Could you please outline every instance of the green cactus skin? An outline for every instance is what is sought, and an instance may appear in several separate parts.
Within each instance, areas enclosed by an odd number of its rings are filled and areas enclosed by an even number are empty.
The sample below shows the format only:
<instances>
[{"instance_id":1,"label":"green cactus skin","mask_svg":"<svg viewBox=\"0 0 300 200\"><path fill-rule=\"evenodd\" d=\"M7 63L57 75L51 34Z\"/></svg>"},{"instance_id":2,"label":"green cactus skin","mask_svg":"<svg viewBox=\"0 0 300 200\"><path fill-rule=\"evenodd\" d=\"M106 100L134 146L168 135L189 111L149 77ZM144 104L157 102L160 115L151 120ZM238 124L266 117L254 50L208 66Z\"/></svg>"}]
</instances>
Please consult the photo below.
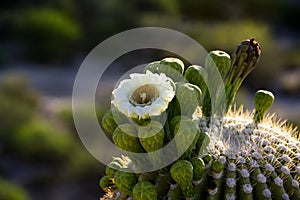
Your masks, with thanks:
<instances>
[{"instance_id":1,"label":"green cactus skin","mask_svg":"<svg viewBox=\"0 0 300 200\"><path fill-rule=\"evenodd\" d=\"M227 169L225 173L225 180L226 182L224 196L225 194L226 199L236 199L237 196L236 191L236 183L237 177L235 166L235 164L231 162L228 163Z\"/></svg>"},{"instance_id":2,"label":"green cactus skin","mask_svg":"<svg viewBox=\"0 0 300 200\"><path fill-rule=\"evenodd\" d=\"M198 157L199 156L201 157L202 156L207 152L207 148L210 142L210 138L208 134L207 133L202 131L199 136L198 141L197 141L195 149L193 151L193 155Z\"/></svg>"},{"instance_id":3,"label":"green cactus skin","mask_svg":"<svg viewBox=\"0 0 300 200\"><path fill-rule=\"evenodd\" d=\"M216 72L212 69L217 68L220 75L224 82L231 66L231 59L229 55L226 52L218 50L215 50L210 52L209 53L206 58L205 63L205 67L207 71L209 79L208 80L212 88L210 92L214 93L218 93L220 86L221 83L219 83L215 80L219 80L216 78L214 78ZM203 101L203 115L207 117L211 116L212 115L211 111L212 113L211 107L212 109L211 100L211 95L208 90L204 92L205 94Z\"/></svg>"},{"instance_id":4,"label":"green cactus skin","mask_svg":"<svg viewBox=\"0 0 300 200\"><path fill-rule=\"evenodd\" d=\"M198 126L190 119L191 120L185 120L175 126L175 135L174 137L177 151L180 155L183 152L181 159L187 159L191 158L193 151L192 153L193 148L196 144L200 135L200 131ZM185 152L184 149L186 149L187 144L191 144L190 145Z\"/></svg>"},{"instance_id":5,"label":"green cactus skin","mask_svg":"<svg viewBox=\"0 0 300 200\"><path fill-rule=\"evenodd\" d=\"M148 153L161 149L164 145L164 129L161 123L157 121L152 120L151 122L152 123L147 126L138 127L138 135L140 142L143 147ZM155 154L149 159L151 160L153 165L154 165L155 167L156 163L160 163L161 159L160 158L161 155L157 155Z\"/></svg>"},{"instance_id":6,"label":"green cactus skin","mask_svg":"<svg viewBox=\"0 0 300 200\"><path fill-rule=\"evenodd\" d=\"M213 157L209 154L207 154L202 157L202 158L206 165L210 163L213 159Z\"/></svg>"},{"instance_id":7,"label":"green cactus skin","mask_svg":"<svg viewBox=\"0 0 300 200\"><path fill-rule=\"evenodd\" d=\"M178 184L172 184L170 189L167 195L168 199L185 199L185 198L182 193L182 191Z\"/></svg>"},{"instance_id":8,"label":"green cactus skin","mask_svg":"<svg viewBox=\"0 0 300 200\"><path fill-rule=\"evenodd\" d=\"M140 174L138 178L139 182L148 181L150 182L155 180L157 179L159 174L155 171L151 172L147 172Z\"/></svg>"},{"instance_id":9,"label":"green cactus skin","mask_svg":"<svg viewBox=\"0 0 300 200\"><path fill-rule=\"evenodd\" d=\"M151 120L153 121L150 122L152 123L147 126L138 127L138 136L141 144L147 152L152 152L157 150L163 147L164 143L164 130L162 125L160 122Z\"/></svg>"},{"instance_id":10,"label":"green cactus skin","mask_svg":"<svg viewBox=\"0 0 300 200\"><path fill-rule=\"evenodd\" d=\"M182 115L178 115L174 117L173 117L170 122L169 127L170 125L170 131L172 134L172 138L170 139L173 139L174 138L175 130L176 125L182 121L190 121L190 118L186 116Z\"/></svg>"},{"instance_id":11,"label":"green cactus skin","mask_svg":"<svg viewBox=\"0 0 300 200\"><path fill-rule=\"evenodd\" d=\"M262 173L259 167L252 167L251 171L251 179L254 180L255 180L254 185L255 185L254 190L254 196L258 199L267 200L271 200L271 194L270 196L264 195L264 191L268 191L269 190L267 185L266 182L266 178Z\"/></svg>"},{"instance_id":12,"label":"green cactus skin","mask_svg":"<svg viewBox=\"0 0 300 200\"><path fill-rule=\"evenodd\" d=\"M209 183L211 170L209 164L204 171L202 178L200 182L200 183L195 184L194 188L195 194L195 198L193 198L197 200L204 199L205 199L206 195L207 188L207 184Z\"/></svg>"},{"instance_id":13,"label":"green cactus skin","mask_svg":"<svg viewBox=\"0 0 300 200\"><path fill-rule=\"evenodd\" d=\"M300 200L300 149L299 132L279 121L273 116L262 114L257 118L264 121L255 120L250 111L244 111L243 108L237 109L233 106L223 118L213 116L207 117L197 112L191 117L172 113L174 108L170 104L167 110L168 118L167 122L164 126L165 136L162 145L166 145L175 138L174 151L165 153L175 153L181 152L187 148L187 143L191 144L185 152L175 161L162 169L151 172L147 172L139 174L132 174L124 172L124 168L128 170L135 170L137 166L129 159L124 163L116 157L113 161L120 163L121 169L117 163L116 171L107 167L107 174L101 184L104 190L112 191L113 195L103 199L152 199L153 195L145 197L148 191L158 194L155 199L170 199L174 200L187 199L200 200L204 199L213 200L225 199L260 200L287 199ZM234 98L237 89L245 77L254 67L259 57L260 52L259 45L253 40L246 40L239 46L232 57L233 61L229 72L226 77L225 89L228 96L227 101L231 102ZM152 148L143 147L139 138L135 138L135 142L129 140L119 129L125 126L125 131L138 136L137 132L132 125L124 124L115 129L113 135L117 134L115 143L123 148L133 151L155 150L157 139L153 138L146 143ZM139 193L139 197L134 197L133 187L145 184L152 184L149 190ZM258 107L266 107L264 100ZM131 146L140 146L136 149ZM191 135L195 136L193 141ZM157 62L152 64L161 64ZM177 83L178 86L183 83Z\"/></svg>"},{"instance_id":14,"label":"green cactus skin","mask_svg":"<svg viewBox=\"0 0 300 200\"><path fill-rule=\"evenodd\" d=\"M283 198L286 193L285 189L284 188L283 183L281 183L279 182L283 180L275 173L277 172L271 172L268 176L267 174L267 179L270 184L270 188L273 194L272 195L272 199L278 200L281 199L286 199L284 198Z\"/></svg>"},{"instance_id":15,"label":"green cactus skin","mask_svg":"<svg viewBox=\"0 0 300 200\"><path fill-rule=\"evenodd\" d=\"M145 66L147 67L144 68L144 72L145 74L148 70L149 71L153 73L159 73L158 68L160 65L160 61L156 61L152 62Z\"/></svg>"},{"instance_id":16,"label":"green cactus skin","mask_svg":"<svg viewBox=\"0 0 300 200\"><path fill-rule=\"evenodd\" d=\"M192 183L193 179L193 166L189 161L185 160L180 160L175 163L172 166L170 170L171 176L174 181L178 184L181 189L183 194L186 198L190 198L194 197L195 193L194 192L194 188Z\"/></svg>"},{"instance_id":17,"label":"green cactus skin","mask_svg":"<svg viewBox=\"0 0 300 200\"><path fill-rule=\"evenodd\" d=\"M102 190L106 190L108 189L114 185L111 179L107 176L104 176L100 179L99 184L100 188L104 189Z\"/></svg>"},{"instance_id":18,"label":"green cactus skin","mask_svg":"<svg viewBox=\"0 0 300 200\"><path fill-rule=\"evenodd\" d=\"M133 200L157 200L157 192L155 187L149 182L144 181L136 184L133 188Z\"/></svg>"},{"instance_id":19,"label":"green cactus skin","mask_svg":"<svg viewBox=\"0 0 300 200\"><path fill-rule=\"evenodd\" d=\"M266 111L270 108L273 103L274 99L274 95L270 92L265 90L260 90L256 92L254 100L255 106L255 110L254 119L255 123L260 123L262 122Z\"/></svg>"},{"instance_id":20,"label":"green cactus skin","mask_svg":"<svg viewBox=\"0 0 300 200\"><path fill-rule=\"evenodd\" d=\"M231 66L231 60L230 55L223 51L217 50L215 50L210 52L209 53L206 58L205 63L205 67L208 68L210 67L215 66L218 68L219 72L224 80L229 71Z\"/></svg>"},{"instance_id":21,"label":"green cactus skin","mask_svg":"<svg viewBox=\"0 0 300 200\"><path fill-rule=\"evenodd\" d=\"M217 174L221 173L223 170L224 166L222 162L218 160L216 160L212 162L211 167L212 172L216 173Z\"/></svg>"},{"instance_id":22,"label":"green cactus skin","mask_svg":"<svg viewBox=\"0 0 300 200\"><path fill-rule=\"evenodd\" d=\"M170 183L172 180L171 176L169 170L167 174L159 174L158 178L156 180L156 186L158 197L163 197L167 195L170 188Z\"/></svg>"},{"instance_id":23,"label":"green cactus skin","mask_svg":"<svg viewBox=\"0 0 300 200\"><path fill-rule=\"evenodd\" d=\"M233 102L237 91L241 85L243 81L247 76L255 67L259 59L261 51L259 44L253 39L249 39L251 40L246 40L242 42L241 43L235 50L232 56L232 63L231 68L226 79L225 87L226 97L226 104L227 106L226 111L228 111L230 106Z\"/></svg>"},{"instance_id":24,"label":"green cactus skin","mask_svg":"<svg viewBox=\"0 0 300 200\"><path fill-rule=\"evenodd\" d=\"M239 198L247 200L253 200L253 188L251 184L250 175L249 171L248 170L247 165L243 164L241 164L238 171L239 171L239 177L240 177L238 181L238 192L239 190L238 196Z\"/></svg>"},{"instance_id":25,"label":"green cactus skin","mask_svg":"<svg viewBox=\"0 0 300 200\"><path fill-rule=\"evenodd\" d=\"M208 193L207 200L216 200L220 199L222 194L223 194L223 179L224 165L221 161L217 160L216 160L212 162L211 167L212 177L210 177L211 179L211 188L208 189Z\"/></svg>"},{"instance_id":26,"label":"green cactus skin","mask_svg":"<svg viewBox=\"0 0 300 200\"><path fill-rule=\"evenodd\" d=\"M184 64L180 59L171 57L167 57L169 58L165 58L160 61L160 64L168 66L177 71L181 74L183 74L184 70Z\"/></svg>"},{"instance_id":27,"label":"green cactus skin","mask_svg":"<svg viewBox=\"0 0 300 200\"><path fill-rule=\"evenodd\" d=\"M105 131L109 134L112 135L114 131L117 127L117 126L125 123L128 121L125 115L124 115L115 108L110 108L112 109L108 109L104 114L101 121L101 125L104 130Z\"/></svg>"},{"instance_id":28,"label":"green cactus skin","mask_svg":"<svg viewBox=\"0 0 300 200\"><path fill-rule=\"evenodd\" d=\"M192 65L188 67L185 72L184 75L185 80L186 80L190 83L199 87L203 92L206 91L206 84L204 80L208 78L207 72L203 67L196 65Z\"/></svg>"},{"instance_id":29,"label":"green cactus skin","mask_svg":"<svg viewBox=\"0 0 300 200\"><path fill-rule=\"evenodd\" d=\"M194 174L193 179L195 181L200 181L203 175L205 169L205 165L204 161L200 158L196 157L197 158L191 158L190 161L192 163L193 169L193 176Z\"/></svg>"},{"instance_id":30,"label":"green cactus skin","mask_svg":"<svg viewBox=\"0 0 300 200\"><path fill-rule=\"evenodd\" d=\"M114 177L115 184L120 191L123 192L128 195L132 195L133 189L133 188L136 184L138 182L138 178L136 174L135 173L131 173L126 171L117 171Z\"/></svg>"},{"instance_id":31,"label":"green cactus skin","mask_svg":"<svg viewBox=\"0 0 300 200\"><path fill-rule=\"evenodd\" d=\"M141 145L137 136L137 132L133 125L129 124L124 124L117 127L113 134L113 140L116 145L120 148L126 151L134 152L139 153L144 152L143 148ZM135 137L131 135L135 135L137 137Z\"/></svg>"}]
</instances>

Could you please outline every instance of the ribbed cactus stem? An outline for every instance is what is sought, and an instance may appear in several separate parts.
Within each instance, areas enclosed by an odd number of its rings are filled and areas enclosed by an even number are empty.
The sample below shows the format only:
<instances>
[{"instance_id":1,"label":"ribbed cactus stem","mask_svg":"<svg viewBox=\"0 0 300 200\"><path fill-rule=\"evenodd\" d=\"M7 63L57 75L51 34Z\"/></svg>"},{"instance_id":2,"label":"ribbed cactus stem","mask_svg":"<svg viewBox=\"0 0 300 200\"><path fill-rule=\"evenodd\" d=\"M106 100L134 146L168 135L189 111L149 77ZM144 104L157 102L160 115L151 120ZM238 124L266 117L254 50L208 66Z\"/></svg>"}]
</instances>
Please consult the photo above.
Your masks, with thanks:
<instances>
[{"instance_id":1,"label":"ribbed cactus stem","mask_svg":"<svg viewBox=\"0 0 300 200\"><path fill-rule=\"evenodd\" d=\"M274 167L275 165L275 170L279 178L280 177L283 181L283 183L286 193L290 195L289 198L293 200L295 199L299 199L300 195L300 191L298 182L293 179L291 172L288 166L282 164L275 156L268 156L272 158L273 159L269 159L273 164ZM287 163L285 164L289 164L291 163Z\"/></svg>"},{"instance_id":2,"label":"ribbed cactus stem","mask_svg":"<svg viewBox=\"0 0 300 200\"><path fill-rule=\"evenodd\" d=\"M236 192L236 182L237 184L236 166L233 162L229 162L228 164L226 173L225 177L225 182L226 182L224 195L226 200L232 200L236 199L237 195Z\"/></svg>"},{"instance_id":3,"label":"ribbed cactus stem","mask_svg":"<svg viewBox=\"0 0 300 200\"><path fill-rule=\"evenodd\" d=\"M289 195L287 194L283 185L283 180L275 173L277 172L273 172L269 178L270 185L271 189L271 191L274 191L273 194L272 198L276 200L282 199L287 200L289 199Z\"/></svg>"},{"instance_id":4,"label":"ribbed cactus stem","mask_svg":"<svg viewBox=\"0 0 300 200\"><path fill-rule=\"evenodd\" d=\"M251 171L251 179L255 181L254 183L255 185L254 190L254 194L257 199L266 200L271 200L271 192L268 187L266 181L267 183L267 179L265 176L261 171L259 167L260 166L252 166Z\"/></svg>"},{"instance_id":5,"label":"ribbed cactus stem","mask_svg":"<svg viewBox=\"0 0 300 200\"><path fill-rule=\"evenodd\" d=\"M255 110L254 119L255 123L260 123L263 121L265 113L270 107L273 103L274 99L274 95L270 92L265 90L260 90L256 92L254 100L255 106Z\"/></svg>"},{"instance_id":6,"label":"ribbed cactus stem","mask_svg":"<svg viewBox=\"0 0 300 200\"><path fill-rule=\"evenodd\" d=\"M217 200L221 198L222 192L223 186L222 188L223 181L224 169L224 165L221 161L217 160L215 161L213 161L211 165L212 177L210 187L212 187L208 189L208 194L207 199L210 200Z\"/></svg>"},{"instance_id":7,"label":"ribbed cactus stem","mask_svg":"<svg viewBox=\"0 0 300 200\"><path fill-rule=\"evenodd\" d=\"M200 183L194 186L195 195L195 199L203 199L203 198L206 194L207 183L209 182L210 178L211 169L210 166L212 165L210 165L205 168L205 169Z\"/></svg>"},{"instance_id":8,"label":"ribbed cactus stem","mask_svg":"<svg viewBox=\"0 0 300 200\"><path fill-rule=\"evenodd\" d=\"M247 200L251 200L254 198L253 195L253 187L251 183L250 177L250 173L249 172L246 164L241 164L239 168L239 179L238 183L239 187L239 193L238 195L240 199Z\"/></svg>"},{"instance_id":9,"label":"ribbed cactus stem","mask_svg":"<svg viewBox=\"0 0 300 200\"><path fill-rule=\"evenodd\" d=\"M226 95L226 101L227 109L225 110L228 110L230 106L233 102L237 91L241 85L241 84L248 74L253 70L257 63L259 59L261 51L259 44L253 39L249 39L251 40L246 40L244 41L237 47L232 56L232 63L231 68L226 79L225 87Z\"/></svg>"}]
</instances>

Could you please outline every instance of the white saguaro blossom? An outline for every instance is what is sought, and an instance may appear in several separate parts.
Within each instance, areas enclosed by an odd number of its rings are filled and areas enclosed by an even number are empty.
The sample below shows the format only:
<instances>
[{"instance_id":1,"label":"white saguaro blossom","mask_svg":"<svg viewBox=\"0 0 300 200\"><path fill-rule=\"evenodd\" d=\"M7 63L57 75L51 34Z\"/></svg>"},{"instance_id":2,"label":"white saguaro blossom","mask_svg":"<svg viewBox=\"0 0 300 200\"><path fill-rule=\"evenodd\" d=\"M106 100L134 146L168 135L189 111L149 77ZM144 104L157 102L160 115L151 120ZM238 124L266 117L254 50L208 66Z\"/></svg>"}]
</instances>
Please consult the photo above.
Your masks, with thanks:
<instances>
[{"instance_id":1,"label":"white saguaro blossom","mask_svg":"<svg viewBox=\"0 0 300 200\"><path fill-rule=\"evenodd\" d=\"M168 108L168 105L175 95L175 87L174 82L163 73L157 74L147 71L146 74L141 74L135 73L130 75L130 79L126 79L120 82L119 86L112 91L113 97L111 103L121 112L127 116L134 118L144 119L153 116L158 116Z\"/></svg>"}]
</instances>

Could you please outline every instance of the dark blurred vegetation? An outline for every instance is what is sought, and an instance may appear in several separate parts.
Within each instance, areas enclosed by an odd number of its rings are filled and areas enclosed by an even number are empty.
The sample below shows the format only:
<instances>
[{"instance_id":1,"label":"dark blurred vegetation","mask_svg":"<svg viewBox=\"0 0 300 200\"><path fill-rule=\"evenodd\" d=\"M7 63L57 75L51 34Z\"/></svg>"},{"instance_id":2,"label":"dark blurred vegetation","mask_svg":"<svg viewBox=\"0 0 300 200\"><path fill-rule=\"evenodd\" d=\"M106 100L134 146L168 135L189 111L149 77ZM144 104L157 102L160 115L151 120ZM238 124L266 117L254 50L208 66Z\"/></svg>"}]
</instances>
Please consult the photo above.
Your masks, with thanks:
<instances>
[{"instance_id":1,"label":"dark blurred vegetation","mask_svg":"<svg viewBox=\"0 0 300 200\"><path fill-rule=\"evenodd\" d=\"M94 194L89 197L97 195L97 182L103 168L101 164L89 155L81 144L77 136L72 121L71 108L63 108L59 113L45 113L42 107L39 94L28 87L27 81L24 77L16 75L10 75L3 79L0 86L0 125L1 129L0 134L0 176L0 200L13 200L37 199L46 194L67 184L76 186L80 189L73 191L67 199L82 199L86 197L86 188L80 188L83 185L87 185ZM20 186L15 186L11 183L1 181L4 178L14 180L17 184L22 184L25 189ZM50 195L49 197L43 197L43 199L56 199ZM33 196L26 195L26 188ZM43 192L36 189L38 188L47 190ZM2 191L7 190L3 194Z\"/></svg>"},{"instance_id":2,"label":"dark blurred vegetation","mask_svg":"<svg viewBox=\"0 0 300 200\"><path fill-rule=\"evenodd\" d=\"M125 1L117 0L46 0L42 1L34 0L1 0L0 5L0 69L7 70L15 64L32 63L37 63L44 67L62 66L66 68L78 68L77 63L94 47L107 38L122 31L143 26L157 26L169 28L185 33L199 42L208 51L216 49L224 50L230 53L241 40L251 37L256 38L261 44L263 53L258 66L245 81L244 87L239 93L238 98L245 104L251 104L254 91L263 88L271 90L277 96L278 92L286 97L299 98L300 90L300 26L299 22L300 14L300 2L296 0L264 0L222 1L214 0L206 1L184 0L129 0ZM89 155L79 140L74 125L70 106L62 108L57 112L45 112L43 98L27 84L25 77L15 76L3 77L0 87L0 199L6 200L51 199L94 199L98 194L97 182L103 168L101 164ZM299 114L293 112L293 122L300 124ZM101 98L107 97L111 91L106 91L101 93ZM137 58L143 57L141 52ZM58 191L64 191L64 196Z\"/></svg>"},{"instance_id":3,"label":"dark blurred vegetation","mask_svg":"<svg viewBox=\"0 0 300 200\"><path fill-rule=\"evenodd\" d=\"M100 42L112 35L128 29L143 26L160 26L175 29L187 34L195 39L209 51L217 48L231 52L236 44L245 38L254 37L260 42L263 48L263 55L259 66L249 77L248 85L252 87L270 86L275 82L278 76L284 68L292 69L300 65L299 56L299 39L300 27L298 21L300 17L300 2L293 0L267 0L263 1L253 0L238 1L234 0L229 3L215 0L210 1L178 0L129 0L125 2L118 0L103 1L91 0L84 1L74 0L48 0L44 1L28 0L19 0L17 1L4 1L0 3L1 8L0 23L0 58L2 62L19 59L51 63L52 62L64 63L73 60L80 55L85 55ZM290 85L283 85L288 92L299 92L299 84Z\"/></svg>"}]
</instances>

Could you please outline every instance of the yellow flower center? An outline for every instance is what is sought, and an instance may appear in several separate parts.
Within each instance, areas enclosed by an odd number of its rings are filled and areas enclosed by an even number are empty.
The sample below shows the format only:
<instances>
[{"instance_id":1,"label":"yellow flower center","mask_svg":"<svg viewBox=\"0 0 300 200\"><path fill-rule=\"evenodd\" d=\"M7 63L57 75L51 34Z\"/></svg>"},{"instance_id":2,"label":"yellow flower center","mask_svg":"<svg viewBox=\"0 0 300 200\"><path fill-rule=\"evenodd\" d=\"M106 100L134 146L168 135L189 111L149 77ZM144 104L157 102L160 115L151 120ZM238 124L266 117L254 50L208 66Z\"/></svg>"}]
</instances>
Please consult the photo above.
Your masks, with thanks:
<instances>
[{"instance_id":1,"label":"yellow flower center","mask_svg":"<svg viewBox=\"0 0 300 200\"><path fill-rule=\"evenodd\" d=\"M153 85L146 84L137 88L131 95L129 100L131 104L135 105L136 106L144 106L149 105L158 98L159 94L159 90Z\"/></svg>"}]
</instances>

